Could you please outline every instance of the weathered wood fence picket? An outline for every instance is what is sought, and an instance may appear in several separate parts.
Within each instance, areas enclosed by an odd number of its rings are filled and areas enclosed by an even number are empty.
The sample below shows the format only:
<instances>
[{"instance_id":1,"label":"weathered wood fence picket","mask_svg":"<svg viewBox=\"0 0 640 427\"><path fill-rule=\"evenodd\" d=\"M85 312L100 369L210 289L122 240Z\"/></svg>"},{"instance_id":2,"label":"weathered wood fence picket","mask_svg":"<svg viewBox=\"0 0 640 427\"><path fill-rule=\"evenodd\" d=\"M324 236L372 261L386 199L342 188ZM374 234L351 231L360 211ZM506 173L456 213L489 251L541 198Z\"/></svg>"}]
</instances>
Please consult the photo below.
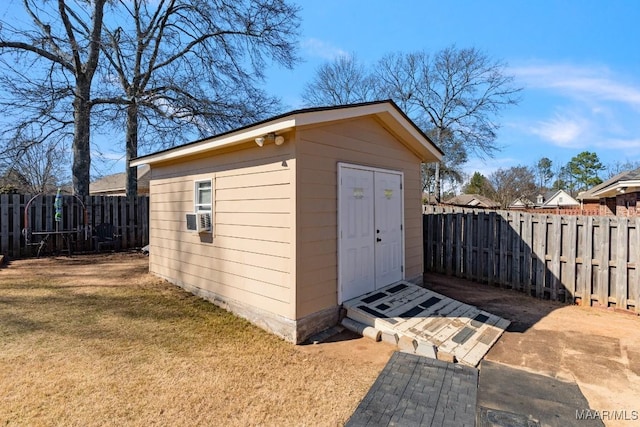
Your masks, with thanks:
<instances>
[{"instance_id":1,"label":"weathered wood fence picket","mask_svg":"<svg viewBox=\"0 0 640 427\"><path fill-rule=\"evenodd\" d=\"M107 196L89 196L81 198L68 195L63 196L62 220L56 224L55 217L54 195L43 195L34 197L30 195L10 195L2 194L0 198L0 253L15 258L33 255L33 249L27 243L38 239L31 234L59 230L72 231L74 250L79 251L92 250L92 231L96 225L103 223L113 224L115 232L119 235L122 249L141 247L148 243L149 220L149 199L147 195L134 198ZM53 248L61 247L60 235L51 235L49 245ZM25 208L28 203L29 207L25 216Z\"/></svg>"},{"instance_id":2,"label":"weathered wood fence picket","mask_svg":"<svg viewBox=\"0 0 640 427\"><path fill-rule=\"evenodd\" d=\"M462 208L429 206L425 208L424 223L424 240L425 270L459 277L475 281L519 290L540 298L591 305L599 305L640 312L640 217L580 216L526 213L515 211L486 211Z\"/></svg>"}]
</instances>

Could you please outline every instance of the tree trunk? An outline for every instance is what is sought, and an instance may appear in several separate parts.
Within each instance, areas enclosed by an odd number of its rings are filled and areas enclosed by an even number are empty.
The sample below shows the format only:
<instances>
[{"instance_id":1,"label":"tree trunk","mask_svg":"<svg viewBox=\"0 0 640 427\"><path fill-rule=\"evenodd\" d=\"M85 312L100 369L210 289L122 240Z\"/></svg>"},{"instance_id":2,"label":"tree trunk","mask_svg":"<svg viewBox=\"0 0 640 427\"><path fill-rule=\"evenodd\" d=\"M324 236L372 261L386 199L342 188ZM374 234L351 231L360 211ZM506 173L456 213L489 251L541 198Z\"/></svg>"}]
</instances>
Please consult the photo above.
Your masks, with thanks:
<instances>
[{"instance_id":1,"label":"tree trunk","mask_svg":"<svg viewBox=\"0 0 640 427\"><path fill-rule=\"evenodd\" d=\"M127 107L127 123L126 146L126 163L125 167L126 171L126 193L127 197L133 197L137 196L137 167L130 167L130 161L137 157L138 141L138 107L134 98L133 100Z\"/></svg>"},{"instance_id":2,"label":"tree trunk","mask_svg":"<svg viewBox=\"0 0 640 427\"><path fill-rule=\"evenodd\" d=\"M75 98L73 102L74 116L73 158L72 173L72 178L73 194L80 196L89 196L90 170L91 161L90 144L91 106L89 101L90 97L90 83L82 80L78 79L76 83Z\"/></svg>"}]
</instances>

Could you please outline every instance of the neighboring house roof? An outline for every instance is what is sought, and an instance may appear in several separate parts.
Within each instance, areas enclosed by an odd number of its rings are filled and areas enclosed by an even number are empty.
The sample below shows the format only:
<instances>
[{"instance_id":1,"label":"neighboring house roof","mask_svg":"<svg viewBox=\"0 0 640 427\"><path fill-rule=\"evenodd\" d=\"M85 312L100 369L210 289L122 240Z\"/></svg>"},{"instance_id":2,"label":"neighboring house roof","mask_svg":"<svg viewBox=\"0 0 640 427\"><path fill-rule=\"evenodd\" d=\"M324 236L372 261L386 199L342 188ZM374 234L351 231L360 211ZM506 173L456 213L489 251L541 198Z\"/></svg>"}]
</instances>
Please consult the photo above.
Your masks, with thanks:
<instances>
[{"instance_id":1,"label":"neighboring house roof","mask_svg":"<svg viewBox=\"0 0 640 427\"><path fill-rule=\"evenodd\" d=\"M516 198L509 206L509 208L532 208L536 205L535 204L527 198L523 196Z\"/></svg>"},{"instance_id":2,"label":"neighboring house roof","mask_svg":"<svg viewBox=\"0 0 640 427\"><path fill-rule=\"evenodd\" d=\"M424 192L422 194L422 200L426 202L426 204L434 205L438 204L438 202L435 196L431 194Z\"/></svg>"},{"instance_id":3,"label":"neighboring house roof","mask_svg":"<svg viewBox=\"0 0 640 427\"><path fill-rule=\"evenodd\" d=\"M91 183L90 184L90 194L95 195L117 195L126 193L126 173L122 172L105 176ZM149 192L150 168L147 164L137 169L138 183L138 192L143 193Z\"/></svg>"},{"instance_id":4,"label":"neighboring house roof","mask_svg":"<svg viewBox=\"0 0 640 427\"><path fill-rule=\"evenodd\" d=\"M614 197L618 194L621 194L631 192L640 192L640 168L637 169L623 172L605 181L578 195L578 199L584 200L597 200L601 198Z\"/></svg>"},{"instance_id":5,"label":"neighboring house roof","mask_svg":"<svg viewBox=\"0 0 640 427\"><path fill-rule=\"evenodd\" d=\"M484 196L476 194L462 194L452 198L445 202L447 204L458 206L478 207L485 208L499 208L500 204Z\"/></svg>"},{"instance_id":6,"label":"neighboring house roof","mask_svg":"<svg viewBox=\"0 0 640 427\"><path fill-rule=\"evenodd\" d=\"M543 197L542 195L542 201L537 200L535 206L539 208L552 208L563 207L578 206L581 204L564 190L560 189L560 190L551 191L547 192Z\"/></svg>"},{"instance_id":7,"label":"neighboring house roof","mask_svg":"<svg viewBox=\"0 0 640 427\"><path fill-rule=\"evenodd\" d=\"M444 154L400 109L393 101L388 100L348 105L303 109L293 111L247 126L214 136L137 158L131 162L131 166L136 166L168 161L185 156L195 155L239 144L248 142L271 133L280 133L289 131L299 126L312 125L367 116L375 116L385 128L396 136L410 150L424 162L433 162L441 159Z\"/></svg>"},{"instance_id":8,"label":"neighboring house roof","mask_svg":"<svg viewBox=\"0 0 640 427\"><path fill-rule=\"evenodd\" d=\"M24 175L15 169L11 168L3 174L0 178L0 192L4 193L8 193L29 194L32 190L31 186L30 186L28 181Z\"/></svg>"}]
</instances>

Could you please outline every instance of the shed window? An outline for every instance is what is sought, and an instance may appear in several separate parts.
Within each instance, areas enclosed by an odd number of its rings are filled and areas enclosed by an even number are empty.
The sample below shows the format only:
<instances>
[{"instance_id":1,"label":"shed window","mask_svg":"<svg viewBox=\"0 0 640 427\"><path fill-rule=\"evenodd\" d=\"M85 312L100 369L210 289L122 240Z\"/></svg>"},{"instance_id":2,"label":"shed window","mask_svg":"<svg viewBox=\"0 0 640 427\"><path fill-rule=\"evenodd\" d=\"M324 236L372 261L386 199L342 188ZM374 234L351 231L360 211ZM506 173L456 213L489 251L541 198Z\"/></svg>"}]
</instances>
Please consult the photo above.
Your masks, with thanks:
<instances>
[{"instance_id":1,"label":"shed window","mask_svg":"<svg viewBox=\"0 0 640 427\"><path fill-rule=\"evenodd\" d=\"M203 181L195 181L195 212L204 211L212 212L212 180L205 180Z\"/></svg>"}]
</instances>

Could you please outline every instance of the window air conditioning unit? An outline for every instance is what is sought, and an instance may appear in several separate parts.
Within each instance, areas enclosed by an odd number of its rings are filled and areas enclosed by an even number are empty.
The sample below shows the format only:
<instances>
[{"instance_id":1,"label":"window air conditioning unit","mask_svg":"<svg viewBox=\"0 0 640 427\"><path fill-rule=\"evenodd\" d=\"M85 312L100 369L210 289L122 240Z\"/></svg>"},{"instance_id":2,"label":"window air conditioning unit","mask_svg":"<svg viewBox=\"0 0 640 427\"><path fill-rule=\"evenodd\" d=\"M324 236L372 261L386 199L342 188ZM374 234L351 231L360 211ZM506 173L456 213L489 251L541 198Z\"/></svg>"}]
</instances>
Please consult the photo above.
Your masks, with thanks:
<instances>
[{"instance_id":1,"label":"window air conditioning unit","mask_svg":"<svg viewBox=\"0 0 640 427\"><path fill-rule=\"evenodd\" d=\"M190 213L186 214L187 230L196 232L200 233L211 232L212 228L211 213L207 212L200 212L196 213Z\"/></svg>"}]
</instances>

